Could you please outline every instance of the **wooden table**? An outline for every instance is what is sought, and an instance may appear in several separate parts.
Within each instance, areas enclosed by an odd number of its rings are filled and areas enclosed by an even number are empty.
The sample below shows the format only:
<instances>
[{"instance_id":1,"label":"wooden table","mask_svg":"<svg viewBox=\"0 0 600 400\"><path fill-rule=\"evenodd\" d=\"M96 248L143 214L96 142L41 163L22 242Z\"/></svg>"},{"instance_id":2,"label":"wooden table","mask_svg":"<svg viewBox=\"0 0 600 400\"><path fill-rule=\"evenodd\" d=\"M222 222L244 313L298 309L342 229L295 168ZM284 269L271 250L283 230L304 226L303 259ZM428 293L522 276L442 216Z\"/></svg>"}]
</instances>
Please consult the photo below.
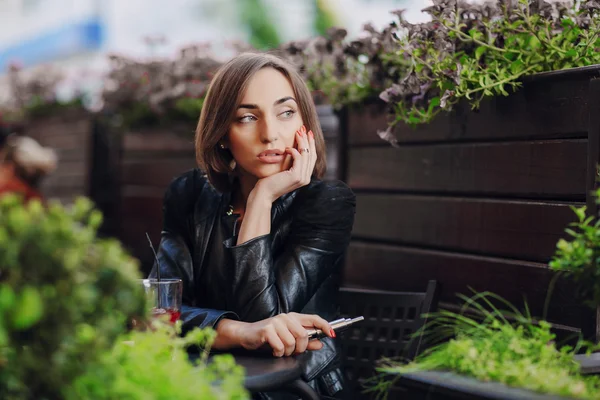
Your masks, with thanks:
<instances>
[{"instance_id":1,"label":"wooden table","mask_svg":"<svg viewBox=\"0 0 600 400\"><path fill-rule=\"evenodd\" d=\"M265 354L258 352L239 351L232 353L236 363L245 369L245 375L244 386L250 393L281 391L297 395L299 398L309 400L320 400L319 396L301 377L306 356L306 353L296 356L276 358L269 354ZM209 357L209 363L212 357L221 353L215 353ZM191 360L198 357L192 355Z\"/></svg>"}]
</instances>

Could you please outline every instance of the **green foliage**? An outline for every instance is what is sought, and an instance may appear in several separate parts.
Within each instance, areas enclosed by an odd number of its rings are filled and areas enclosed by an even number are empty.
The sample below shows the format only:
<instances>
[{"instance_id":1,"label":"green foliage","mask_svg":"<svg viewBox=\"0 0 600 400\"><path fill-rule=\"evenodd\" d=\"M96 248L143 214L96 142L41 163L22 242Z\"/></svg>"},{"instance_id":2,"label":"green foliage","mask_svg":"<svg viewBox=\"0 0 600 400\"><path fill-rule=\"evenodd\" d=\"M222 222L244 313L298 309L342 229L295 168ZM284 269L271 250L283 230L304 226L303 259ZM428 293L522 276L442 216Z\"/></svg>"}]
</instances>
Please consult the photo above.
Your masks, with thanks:
<instances>
[{"instance_id":1,"label":"green foliage","mask_svg":"<svg viewBox=\"0 0 600 400\"><path fill-rule=\"evenodd\" d=\"M400 26L407 32L398 31L398 49L388 56L397 68L405 71L404 78L388 89L383 97L392 104L396 114L396 123L401 121L410 124L426 123L442 110L449 110L463 98L474 108L478 108L481 101L488 96L506 96L521 86L521 78L529 74L566 69L600 63L600 53L596 51L600 43L599 35L600 17L598 3L593 1L581 2L569 1L552 4L545 1L531 0L501 1L478 5L452 0L435 0L433 6L426 9L432 18L431 22L415 25L407 23L399 12Z\"/></svg>"},{"instance_id":2,"label":"green foliage","mask_svg":"<svg viewBox=\"0 0 600 400\"><path fill-rule=\"evenodd\" d=\"M33 96L29 104L26 105L24 111L28 118L37 118L55 115L69 109L84 109L84 98L81 96L66 102L56 101L46 101L40 96Z\"/></svg>"},{"instance_id":3,"label":"green foliage","mask_svg":"<svg viewBox=\"0 0 600 400\"><path fill-rule=\"evenodd\" d=\"M182 98L175 101L174 112L180 119L192 122L196 122L199 118L204 101L204 98Z\"/></svg>"},{"instance_id":4,"label":"green foliage","mask_svg":"<svg viewBox=\"0 0 600 400\"><path fill-rule=\"evenodd\" d=\"M326 3L326 0L314 0L315 6L314 30L318 35L326 35L328 30L333 27L337 25L336 17Z\"/></svg>"},{"instance_id":5,"label":"green foliage","mask_svg":"<svg viewBox=\"0 0 600 400\"><path fill-rule=\"evenodd\" d=\"M196 329L188 333L185 338L173 336L173 328L167 324L155 324L152 331L142 332L134 331L120 338L110 352L106 353L98 363L90 366L84 375L79 378L65 396L66 400L92 399L97 400L164 400L177 399L181 400L212 399L248 399L248 394L243 387L244 372L242 367L236 365L231 355L214 356L211 362L207 363L206 353L202 352L199 360L195 363L188 362L187 347L198 345L209 347L215 336L215 332L209 329L203 330Z\"/></svg>"},{"instance_id":6,"label":"green foliage","mask_svg":"<svg viewBox=\"0 0 600 400\"><path fill-rule=\"evenodd\" d=\"M0 399L104 399L108 400L187 399L244 399L249 398L243 387L243 372L228 356L216 357L209 364L203 351L198 363L190 363L186 350L191 345L208 352L215 337L214 330L194 330L182 339L170 324L153 321L148 330L127 332L132 320L143 322L148 310L140 281L137 262L125 253L118 241L97 239L97 230L102 221L102 216L87 199L79 198L71 208L52 203L47 209L35 200L23 206L21 199L14 195L0 196Z\"/></svg>"},{"instance_id":7,"label":"green foliage","mask_svg":"<svg viewBox=\"0 0 600 400\"><path fill-rule=\"evenodd\" d=\"M181 123L192 127L197 123L202 107L204 101L204 97L199 98L187 97L182 97L175 100L173 104L161 113L155 112L148 103L142 102L133 103L120 109L119 115L119 124L122 128L129 129L134 129L144 127L155 127L160 126L172 128L176 124Z\"/></svg>"},{"instance_id":8,"label":"green foliage","mask_svg":"<svg viewBox=\"0 0 600 400\"><path fill-rule=\"evenodd\" d=\"M488 292L482 292L470 298L461 295L466 304L459 313L444 310L430 315L430 321L423 329L425 338L443 342L428 349L413 362L406 364L390 361L385 362L377 371L397 377L400 374L426 370L438 370L449 371L484 381L493 381L538 392L587 399L597 399L600 395L600 378L596 376L581 376L578 365L574 358L575 353L585 347L592 348L581 340L575 349L566 345L558 349L555 344L555 335L551 332L549 323L532 319L527 313L522 313L501 298ZM389 380L389 375L374 388L383 393L393 384L394 379ZM482 317L473 318L465 314L468 307ZM495 305L500 301L508 310L500 310Z\"/></svg>"},{"instance_id":9,"label":"green foliage","mask_svg":"<svg viewBox=\"0 0 600 400\"><path fill-rule=\"evenodd\" d=\"M96 232L102 220L101 213L92 209L92 203L81 198L69 209L53 203L46 211L38 201L32 201L25 208L18 197L10 195L0 198L0 366L0 397L6 399L43 398L60 398L59 392L81 374L83 366L95 360L106 350L110 348L117 337L125 331L127 320L144 313L144 299L140 285L135 281L138 276L137 263L125 253L117 241L96 239Z\"/></svg>"},{"instance_id":10,"label":"green foliage","mask_svg":"<svg viewBox=\"0 0 600 400\"><path fill-rule=\"evenodd\" d=\"M582 207L571 207L577 216L577 220L569 225L565 232L570 236L570 240L562 239L558 241L555 255L549 264L550 268L565 274L573 279L579 286L578 296L592 308L596 308L600 303L600 219L586 215L586 206ZM595 191L596 202L600 204L600 189Z\"/></svg>"},{"instance_id":11,"label":"green foliage","mask_svg":"<svg viewBox=\"0 0 600 400\"><path fill-rule=\"evenodd\" d=\"M323 93L326 97L328 103L333 105L337 109L347 105L355 104L377 94L369 84L367 72L363 65L352 59L345 60L347 73L352 75L353 79L342 83L340 78L335 74L335 66L327 60L322 63L307 63L306 78L307 85L311 91L318 91Z\"/></svg>"},{"instance_id":12,"label":"green foliage","mask_svg":"<svg viewBox=\"0 0 600 400\"><path fill-rule=\"evenodd\" d=\"M248 28L250 35L250 43L255 49L264 50L275 48L280 45L281 41L276 28L270 18L269 10L261 0L245 0L238 3L236 7L239 11L239 17L243 25Z\"/></svg>"}]
</instances>

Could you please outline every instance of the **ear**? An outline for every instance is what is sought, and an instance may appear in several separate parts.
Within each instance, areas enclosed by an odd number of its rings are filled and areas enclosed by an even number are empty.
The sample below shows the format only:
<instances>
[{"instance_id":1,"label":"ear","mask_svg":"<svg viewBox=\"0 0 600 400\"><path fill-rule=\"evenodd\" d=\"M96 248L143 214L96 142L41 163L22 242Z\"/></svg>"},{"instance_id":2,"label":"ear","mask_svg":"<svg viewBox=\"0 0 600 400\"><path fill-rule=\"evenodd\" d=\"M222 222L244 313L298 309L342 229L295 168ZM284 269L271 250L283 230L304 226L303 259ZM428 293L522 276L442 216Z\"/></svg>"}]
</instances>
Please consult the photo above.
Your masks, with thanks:
<instances>
[{"instance_id":1,"label":"ear","mask_svg":"<svg viewBox=\"0 0 600 400\"><path fill-rule=\"evenodd\" d=\"M229 149L229 141L227 135L226 135L220 139L219 142L219 148L224 149Z\"/></svg>"}]
</instances>

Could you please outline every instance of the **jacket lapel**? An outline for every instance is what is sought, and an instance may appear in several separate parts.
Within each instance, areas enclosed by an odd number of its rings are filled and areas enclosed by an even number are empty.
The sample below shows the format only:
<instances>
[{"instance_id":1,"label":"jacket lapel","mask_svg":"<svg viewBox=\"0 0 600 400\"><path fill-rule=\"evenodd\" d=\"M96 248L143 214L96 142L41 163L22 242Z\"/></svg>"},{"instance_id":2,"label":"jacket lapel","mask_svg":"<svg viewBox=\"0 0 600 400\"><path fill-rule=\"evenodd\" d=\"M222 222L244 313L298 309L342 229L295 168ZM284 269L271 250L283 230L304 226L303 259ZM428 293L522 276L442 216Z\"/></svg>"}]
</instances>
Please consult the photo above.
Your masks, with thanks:
<instances>
[{"instance_id":1,"label":"jacket lapel","mask_svg":"<svg viewBox=\"0 0 600 400\"><path fill-rule=\"evenodd\" d=\"M194 251L195 264L200 266L197 272L197 276L201 276L201 269L204 264L204 259L209 241L216 218L217 218L223 197L223 195L217 192L210 184L206 183L202 189L199 197L195 205L194 214L195 235L196 241Z\"/></svg>"}]
</instances>

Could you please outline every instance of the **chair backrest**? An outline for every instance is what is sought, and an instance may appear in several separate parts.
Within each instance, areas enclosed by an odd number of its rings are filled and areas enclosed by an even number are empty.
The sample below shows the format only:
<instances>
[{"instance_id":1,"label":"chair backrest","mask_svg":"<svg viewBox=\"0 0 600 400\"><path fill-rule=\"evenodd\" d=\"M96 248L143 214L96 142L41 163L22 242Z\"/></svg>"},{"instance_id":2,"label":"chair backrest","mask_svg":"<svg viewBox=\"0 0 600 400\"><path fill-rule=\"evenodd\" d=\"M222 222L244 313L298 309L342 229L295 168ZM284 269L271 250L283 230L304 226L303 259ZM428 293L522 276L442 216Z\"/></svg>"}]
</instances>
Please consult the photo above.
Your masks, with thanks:
<instances>
[{"instance_id":1,"label":"chair backrest","mask_svg":"<svg viewBox=\"0 0 600 400\"><path fill-rule=\"evenodd\" d=\"M341 288L339 295L339 313L341 317L349 317L364 316L365 320L355 324L347 331L340 334L340 340L345 374L349 384L357 390L359 381L369 378L374 374L377 361L384 357L391 358L401 357L407 360L412 360L421 350L421 337L411 339L413 333L417 331L426 323L426 318L422 315L433 311L437 306L437 299L439 295L439 286L436 281L430 280L425 292L397 292L347 288Z\"/></svg>"}]
</instances>

